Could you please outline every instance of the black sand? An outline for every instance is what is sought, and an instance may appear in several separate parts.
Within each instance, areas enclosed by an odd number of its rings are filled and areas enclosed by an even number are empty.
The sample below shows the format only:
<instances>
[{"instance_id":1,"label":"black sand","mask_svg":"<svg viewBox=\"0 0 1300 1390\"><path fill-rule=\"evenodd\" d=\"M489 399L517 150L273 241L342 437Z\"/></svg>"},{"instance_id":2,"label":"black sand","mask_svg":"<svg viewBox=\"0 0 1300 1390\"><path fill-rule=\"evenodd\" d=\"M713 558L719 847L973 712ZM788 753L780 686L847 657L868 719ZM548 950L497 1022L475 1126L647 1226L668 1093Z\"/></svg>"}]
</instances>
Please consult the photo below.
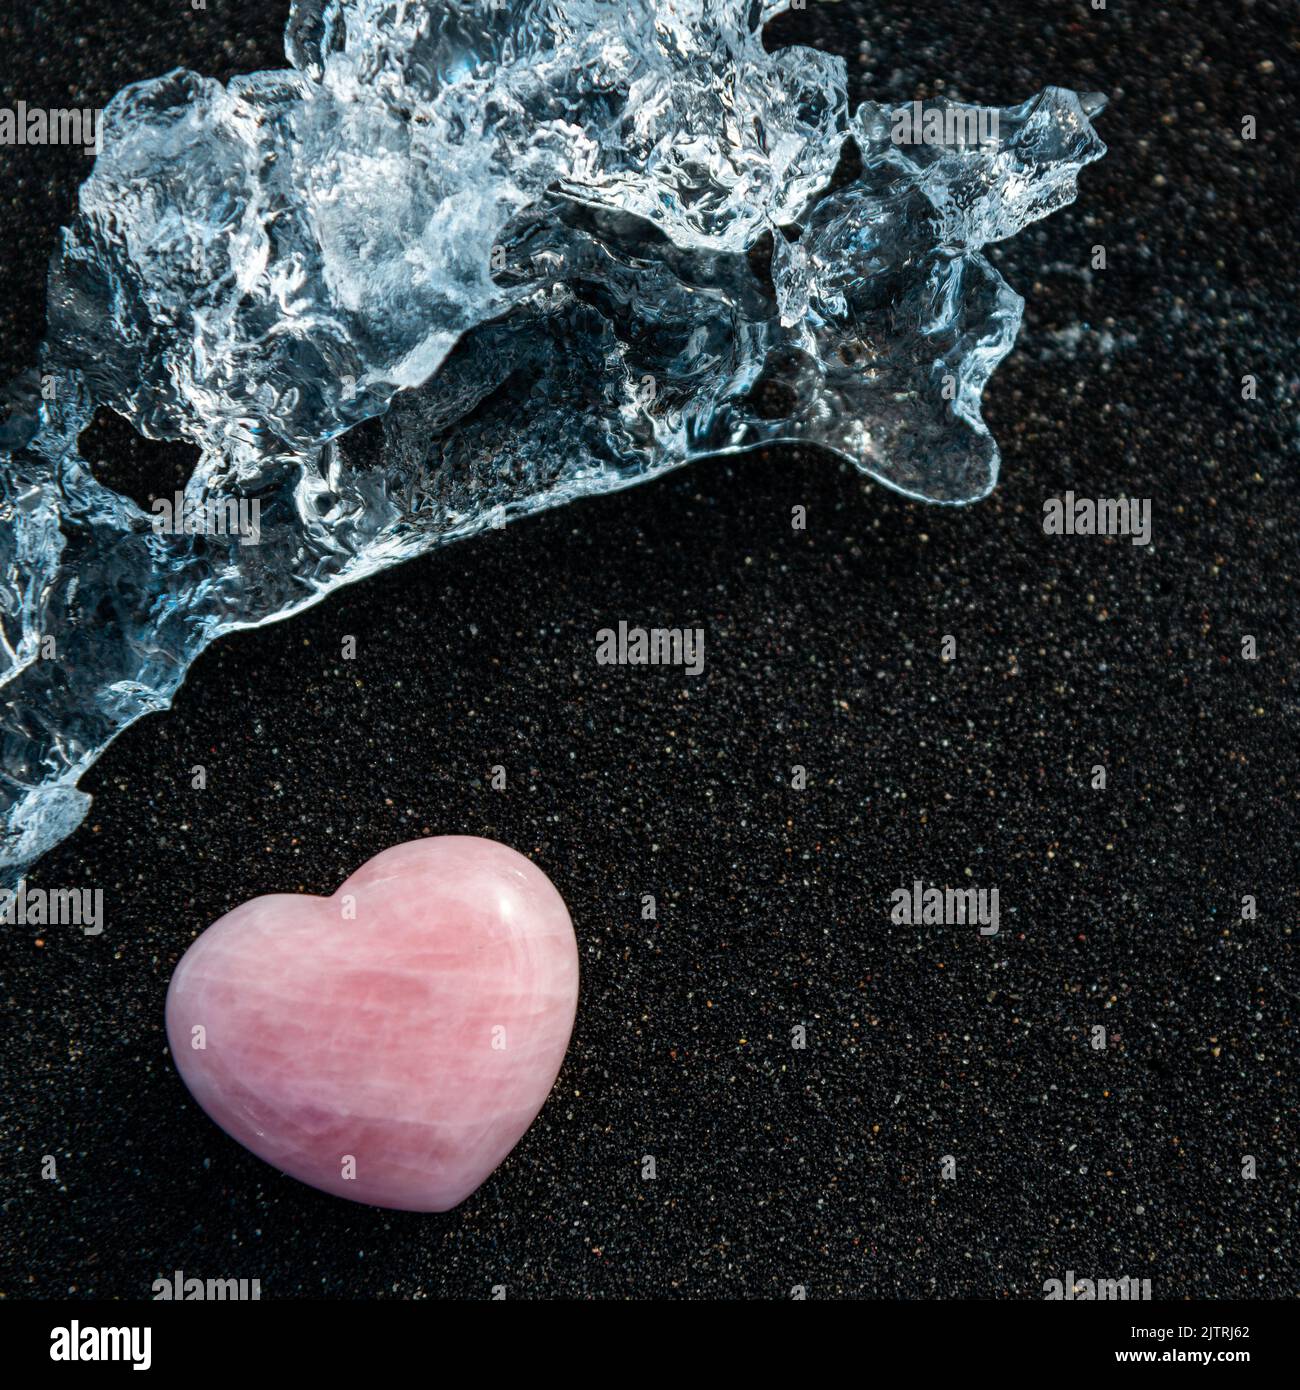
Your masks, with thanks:
<instances>
[{"instance_id":1,"label":"black sand","mask_svg":"<svg viewBox=\"0 0 1300 1390\"><path fill-rule=\"evenodd\" d=\"M87 825L32 873L31 886L98 885L107 893L104 936L3 929L2 1292L7 1296L146 1296L158 1275L260 1278L264 1298L563 1296L737 1296L1038 1298L1051 1277L1148 1277L1158 1298L1284 1297L1296 1293L1297 750L1296 363L1294 6L1058 3L826 5L773 27L846 55L859 98L947 94L1010 103L1051 82L1113 96L1098 126L1111 154L1084 174L1080 201L993 254L1028 303L1020 344L986 391L986 416L1003 447L1003 483L989 502L959 512L910 504L822 458L788 451L696 467L638 491L578 505L399 568L276 627L222 641L199 662L171 711L130 729L84 783L97 798ZM364 859L405 837L450 832L492 835L532 855L568 899L585 971L575 1040L551 1102L507 1163L457 1212L425 1218L354 1207L280 1176L221 1134L185 1093L166 1053L161 1010L170 971L196 932L248 895L332 889ZM283 4L44 4L0 23L0 91L38 105L101 104L122 85L181 63L218 76L278 64ZM44 264L86 165L74 151L0 151L3 376L32 365L42 328ZM596 666L593 634L616 621L706 628L705 675ZM1153 498L1154 544L1042 535L1043 499L1066 491ZM890 925L890 891L913 880L999 888L1002 931ZM1094 243L1107 247L1107 271L1084 274ZM657 896L658 921L641 921L641 893ZM208 790L190 790L192 764L208 766ZM958 660L939 662L943 635L958 637ZM56 1155L60 1180L40 1180L43 1154Z\"/></svg>"}]
</instances>

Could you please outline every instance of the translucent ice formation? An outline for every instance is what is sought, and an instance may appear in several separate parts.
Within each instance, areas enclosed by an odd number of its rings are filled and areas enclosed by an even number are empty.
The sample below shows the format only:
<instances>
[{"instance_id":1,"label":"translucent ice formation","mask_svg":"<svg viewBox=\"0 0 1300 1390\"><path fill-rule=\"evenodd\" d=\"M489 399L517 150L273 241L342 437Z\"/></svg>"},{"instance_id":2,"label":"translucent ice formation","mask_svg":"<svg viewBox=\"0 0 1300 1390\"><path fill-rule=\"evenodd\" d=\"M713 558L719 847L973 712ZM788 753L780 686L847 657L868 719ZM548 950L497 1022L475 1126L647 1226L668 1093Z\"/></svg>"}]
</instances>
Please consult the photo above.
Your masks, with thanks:
<instances>
[{"instance_id":1,"label":"translucent ice formation","mask_svg":"<svg viewBox=\"0 0 1300 1390\"><path fill-rule=\"evenodd\" d=\"M584 495L625 487L698 457L782 441L820 444L905 495L950 504L981 498L996 482L998 452L980 416L981 389L1017 333L1023 303L979 251L1074 198L1078 170L1105 151L1088 122L1102 101L1051 87L1016 108L847 106L843 61L802 47L766 52L760 27L786 5L758 0L297 0L285 35L290 68L220 83L183 70L124 89L104 112L103 146L51 269L41 392L18 402L0 433L0 659L4 688L0 867L14 875L75 828L90 803L75 782L121 728L170 702L192 660L219 634L286 616L337 587L459 536ZM97 479L77 444L98 406L115 410L147 438L186 441L201 451L179 509L148 512ZM220 516L256 516L256 528L213 525Z\"/></svg>"}]
</instances>

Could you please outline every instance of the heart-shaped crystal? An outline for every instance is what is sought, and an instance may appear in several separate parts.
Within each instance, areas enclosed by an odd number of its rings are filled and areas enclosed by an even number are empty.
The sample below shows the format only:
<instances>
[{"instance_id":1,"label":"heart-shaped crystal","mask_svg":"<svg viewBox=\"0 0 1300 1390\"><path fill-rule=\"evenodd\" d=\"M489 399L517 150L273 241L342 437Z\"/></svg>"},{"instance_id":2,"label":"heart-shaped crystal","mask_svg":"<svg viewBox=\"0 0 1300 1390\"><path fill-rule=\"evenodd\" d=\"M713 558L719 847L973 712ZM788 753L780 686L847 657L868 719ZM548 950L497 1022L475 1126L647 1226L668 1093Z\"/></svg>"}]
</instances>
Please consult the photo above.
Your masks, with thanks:
<instances>
[{"instance_id":1,"label":"heart-shaped crystal","mask_svg":"<svg viewBox=\"0 0 1300 1390\"><path fill-rule=\"evenodd\" d=\"M401 844L370 859L330 898L283 894L254 898L219 919L191 945L173 974L166 1005L167 1034L180 1075L205 1111L242 1145L281 1170L327 1192L379 1206L420 1211L447 1210L471 1194L504 1159L539 1112L556 1078L572 1031L578 991L577 946L568 911L551 881L525 857L499 843L475 837L438 837Z\"/></svg>"}]
</instances>

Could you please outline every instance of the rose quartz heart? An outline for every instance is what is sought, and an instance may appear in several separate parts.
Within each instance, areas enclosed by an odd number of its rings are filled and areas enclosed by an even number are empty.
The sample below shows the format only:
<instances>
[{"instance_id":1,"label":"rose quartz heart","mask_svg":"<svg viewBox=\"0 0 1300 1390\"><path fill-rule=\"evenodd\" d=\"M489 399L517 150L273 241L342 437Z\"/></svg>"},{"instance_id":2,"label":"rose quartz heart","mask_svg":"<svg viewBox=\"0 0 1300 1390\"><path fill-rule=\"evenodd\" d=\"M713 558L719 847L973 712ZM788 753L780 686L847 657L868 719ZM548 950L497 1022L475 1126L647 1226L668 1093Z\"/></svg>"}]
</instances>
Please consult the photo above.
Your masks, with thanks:
<instances>
[{"instance_id":1,"label":"rose quartz heart","mask_svg":"<svg viewBox=\"0 0 1300 1390\"><path fill-rule=\"evenodd\" d=\"M291 1176L331 1193L369 1204L408 1210L447 1210L472 1193L505 1158L540 1110L557 1076L574 1024L578 986L577 946L569 914L551 881L524 856L492 840L459 836L417 840L383 851L355 872L331 898L277 894L250 900L218 920L191 945L173 974L166 1003L167 1035L180 1075L205 1111L242 1145Z\"/></svg>"}]
</instances>

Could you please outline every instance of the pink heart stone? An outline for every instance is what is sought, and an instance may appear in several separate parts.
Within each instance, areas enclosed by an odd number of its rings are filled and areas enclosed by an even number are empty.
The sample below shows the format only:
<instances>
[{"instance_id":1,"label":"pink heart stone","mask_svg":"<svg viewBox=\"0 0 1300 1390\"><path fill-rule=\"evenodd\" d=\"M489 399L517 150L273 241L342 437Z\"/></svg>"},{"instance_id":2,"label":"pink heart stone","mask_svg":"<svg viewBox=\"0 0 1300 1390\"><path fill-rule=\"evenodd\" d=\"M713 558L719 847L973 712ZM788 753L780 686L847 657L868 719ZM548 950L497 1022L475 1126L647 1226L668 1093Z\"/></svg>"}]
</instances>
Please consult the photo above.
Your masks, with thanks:
<instances>
[{"instance_id":1,"label":"pink heart stone","mask_svg":"<svg viewBox=\"0 0 1300 1390\"><path fill-rule=\"evenodd\" d=\"M523 855L488 839L452 836L416 840L384 851L366 863L330 898L280 894L251 899L217 921L190 946L172 976L166 1004L167 1037L181 1077L205 1111L237 1141L282 1171L324 1191L376 1206L439 1212L462 1202L502 1162L538 1113L557 1077L574 1023L578 988L577 946L569 913L551 881Z\"/></svg>"}]
</instances>

